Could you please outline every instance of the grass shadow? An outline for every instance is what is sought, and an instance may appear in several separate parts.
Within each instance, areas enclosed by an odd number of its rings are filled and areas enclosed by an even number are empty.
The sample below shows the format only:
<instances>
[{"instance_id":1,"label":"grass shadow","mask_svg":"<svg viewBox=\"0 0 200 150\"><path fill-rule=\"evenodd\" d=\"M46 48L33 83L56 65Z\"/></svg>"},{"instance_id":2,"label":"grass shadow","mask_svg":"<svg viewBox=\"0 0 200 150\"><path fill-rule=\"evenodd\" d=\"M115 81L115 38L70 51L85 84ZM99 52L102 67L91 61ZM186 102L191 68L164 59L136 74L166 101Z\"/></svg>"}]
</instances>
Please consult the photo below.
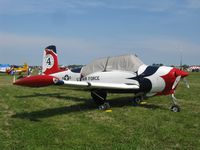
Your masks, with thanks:
<instances>
[{"instance_id":1,"label":"grass shadow","mask_svg":"<svg viewBox=\"0 0 200 150\"><path fill-rule=\"evenodd\" d=\"M26 99L30 98L35 97L33 98L38 97L47 97L60 99L65 100L69 100L78 101L76 102L80 101L82 102L83 101L88 101L84 98L78 97L68 96L62 95L67 93L47 93L49 94L43 93L38 93L34 92L36 93L30 95L16 96L14 97L20 99L24 99L28 98Z\"/></svg>"},{"instance_id":2,"label":"grass shadow","mask_svg":"<svg viewBox=\"0 0 200 150\"><path fill-rule=\"evenodd\" d=\"M131 97L121 97L119 98L113 99L108 101L112 108L113 107L117 107L130 106L137 107L141 107L149 109L165 109L164 107L157 105L149 103L148 104L148 100L146 104L142 104L135 106L133 106L133 98Z\"/></svg>"},{"instance_id":3,"label":"grass shadow","mask_svg":"<svg viewBox=\"0 0 200 150\"><path fill-rule=\"evenodd\" d=\"M12 118L17 118L26 119L31 121L35 121L36 122L41 121L40 119L44 118L53 117L51 116L61 115L77 112L83 111L87 111L96 109L95 105L88 101L88 102L80 104L68 106L59 107L55 108L50 108L42 110L35 111L29 112L16 113L15 115L12 115Z\"/></svg>"},{"instance_id":4,"label":"grass shadow","mask_svg":"<svg viewBox=\"0 0 200 150\"><path fill-rule=\"evenodd\" d=\"M80 104L74 105L61 107L44 109L45 110L41 110L30 112L26 112L18 113L12 116L12 118L16 118L27 119L35 122L42 121L39 119L51 117L53 116L66 114L83 111L88 111L92 110L97 109L97 107L93 101L91 100L75 98L76 97L70 97L70 99L74 100L75 101L81 101L85 102ZM108 100L111 106L111 108L127 106L133 107L132 99L129 97L121 97L119 98ZM143 107L149 109L164 109L166 108L156 105L146 103L148 104L143 104L135 107ZM50 95L51 96L55 97L59 97L60 98L59 94L53 96L53 94L57 94L55 93L51 94ZM36 96L46 96L44 95L50 96L47 94L39 94ZM24 98L29 97L27 96L21 96L19 98L25 97ZM69 97L66 97L67 100Z\"/></svg>"}]
</instances>

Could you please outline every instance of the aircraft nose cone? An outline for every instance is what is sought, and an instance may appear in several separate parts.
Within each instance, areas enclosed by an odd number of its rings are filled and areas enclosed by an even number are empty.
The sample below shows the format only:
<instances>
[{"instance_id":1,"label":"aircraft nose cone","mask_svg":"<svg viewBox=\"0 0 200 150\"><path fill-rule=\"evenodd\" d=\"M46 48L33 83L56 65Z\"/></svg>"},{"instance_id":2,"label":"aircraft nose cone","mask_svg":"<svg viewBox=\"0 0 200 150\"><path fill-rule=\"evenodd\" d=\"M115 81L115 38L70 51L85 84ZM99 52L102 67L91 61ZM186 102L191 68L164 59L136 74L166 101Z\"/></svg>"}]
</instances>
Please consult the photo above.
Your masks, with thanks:
<instances>
[{"instance_id":1,"label":"aircraft nose cone","mask_svg":"<svg viewBox=\"0 0 200 150\"><path fill-rule=\"evenodd\" d=\"M178 76L182 76L180 77L183 78L189 75L189 73L185 71L177 69L176 71L176 75Z\"/></svg>"}]
</instances>

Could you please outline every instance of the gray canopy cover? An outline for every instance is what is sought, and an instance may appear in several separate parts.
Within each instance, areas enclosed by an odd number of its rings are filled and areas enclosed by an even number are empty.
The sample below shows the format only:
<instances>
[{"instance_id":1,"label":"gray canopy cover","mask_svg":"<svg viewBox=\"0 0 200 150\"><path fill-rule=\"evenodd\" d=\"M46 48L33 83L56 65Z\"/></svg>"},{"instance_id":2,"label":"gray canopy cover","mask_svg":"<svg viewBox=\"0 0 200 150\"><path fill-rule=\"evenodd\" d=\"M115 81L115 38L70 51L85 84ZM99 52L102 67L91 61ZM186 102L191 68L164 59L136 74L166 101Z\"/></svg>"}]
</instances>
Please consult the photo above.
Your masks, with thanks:
<instances>
[{"instance_id":1,"label":"gray canopy cover","mask_svg":"<svg viewBox=\"0 0 200 150\"><path fill-rule=\"evenodd\" d=\"M129 71L136 72L140 66L144 64L138 57L132 54L130 54L128 55L117 56L111 57L103 58L95 60L89 64L83 67L81 71L81 73L83 76L87 76L87 75L95 72L106 71L116 70Z\"/></svg>"}]
</instances>

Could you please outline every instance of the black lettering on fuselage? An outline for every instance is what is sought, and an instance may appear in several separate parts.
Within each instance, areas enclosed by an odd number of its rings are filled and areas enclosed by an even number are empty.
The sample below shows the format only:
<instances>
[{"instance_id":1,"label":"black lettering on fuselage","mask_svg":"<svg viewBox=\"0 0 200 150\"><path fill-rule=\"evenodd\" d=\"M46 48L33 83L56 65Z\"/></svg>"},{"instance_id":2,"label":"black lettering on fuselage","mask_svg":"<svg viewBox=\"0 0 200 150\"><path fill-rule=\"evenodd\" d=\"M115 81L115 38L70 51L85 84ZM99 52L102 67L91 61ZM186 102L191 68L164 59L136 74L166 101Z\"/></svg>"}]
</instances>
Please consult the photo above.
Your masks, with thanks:
<instances>
[{"instance_id":1,"label":"black lettering on fuselage","mask_svg":"<svg viewBox=\"0 0 200 150\"><path fill-rule=\"evenodd\" d=\"M90 76L89 75L88 80L92 81L95 80L99 80L99 76Z\"/></svg>"},{"instance_id":2,"label":"black lettering on fuselage","mask_svg":"<svg viewBox=\"0 0 200 150\"><path fill-rule=\"evenodd\" d=\"M84 77L80 80L85 81L89 81L100 80L100 77L98 76L87 76L89 77Z\"/></svg>"}]
</instances>

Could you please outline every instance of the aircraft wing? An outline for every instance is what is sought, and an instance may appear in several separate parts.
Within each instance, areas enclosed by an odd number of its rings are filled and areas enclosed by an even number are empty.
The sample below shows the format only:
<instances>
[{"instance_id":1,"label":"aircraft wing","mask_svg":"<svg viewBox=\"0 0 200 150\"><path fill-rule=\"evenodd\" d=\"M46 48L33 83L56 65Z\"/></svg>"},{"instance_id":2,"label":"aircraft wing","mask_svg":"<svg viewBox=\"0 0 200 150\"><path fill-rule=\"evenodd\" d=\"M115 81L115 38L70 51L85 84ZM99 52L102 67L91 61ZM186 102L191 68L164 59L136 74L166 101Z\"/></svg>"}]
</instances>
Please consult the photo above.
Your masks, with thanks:
<instances>
[{"instance_id":1,"label":"aircraft wing","mask_svg":"<svg viewBox=\"0 0 200 150\"><path fill-rule=\"evenodd\" d=\"M132 84L120 83L110 83L98 82L94 82L78 81L68 81L62 80L63 84L70 86L79 87L94 88L111 89L128 90L135 89L139 89L139 85Z\"/></svg>"}]
</instances>

